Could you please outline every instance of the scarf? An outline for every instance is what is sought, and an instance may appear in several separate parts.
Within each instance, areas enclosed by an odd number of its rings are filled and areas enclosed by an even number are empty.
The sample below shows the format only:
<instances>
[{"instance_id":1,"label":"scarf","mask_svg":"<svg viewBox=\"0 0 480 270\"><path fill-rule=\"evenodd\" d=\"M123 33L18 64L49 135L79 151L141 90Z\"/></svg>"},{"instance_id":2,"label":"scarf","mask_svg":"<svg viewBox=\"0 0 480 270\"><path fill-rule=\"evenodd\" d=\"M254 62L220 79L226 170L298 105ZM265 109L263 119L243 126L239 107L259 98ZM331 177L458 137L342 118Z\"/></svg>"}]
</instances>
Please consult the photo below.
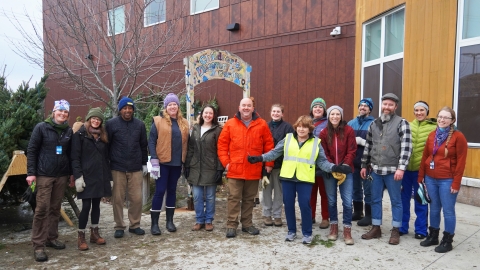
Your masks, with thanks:
<instances>
[{"instance_id":1,"label":"scarf","mask_svg":"<svg viewBox=\"0 0 480 270\"><path fill-rule=\"evenodd\" d=\"M449 134L450 128L451 127L448 127L444 129L443 130L437 127L435 134L434 144L433 153L432 155L435 155L437 152L440 146L447 138Z\"/></svg>"},{"instance_id":2,"label":"scarf","mask_svg":"<svg viewBox=\"0 0 480 270\"><path fill-rule=\"evenodd\" d=\"M43 121L51 125L56 131L59 135L61 135L63 131L69 127L68 122L66 121L62 124L58 124L50 117Z\"/></svg>"}]
</instances>

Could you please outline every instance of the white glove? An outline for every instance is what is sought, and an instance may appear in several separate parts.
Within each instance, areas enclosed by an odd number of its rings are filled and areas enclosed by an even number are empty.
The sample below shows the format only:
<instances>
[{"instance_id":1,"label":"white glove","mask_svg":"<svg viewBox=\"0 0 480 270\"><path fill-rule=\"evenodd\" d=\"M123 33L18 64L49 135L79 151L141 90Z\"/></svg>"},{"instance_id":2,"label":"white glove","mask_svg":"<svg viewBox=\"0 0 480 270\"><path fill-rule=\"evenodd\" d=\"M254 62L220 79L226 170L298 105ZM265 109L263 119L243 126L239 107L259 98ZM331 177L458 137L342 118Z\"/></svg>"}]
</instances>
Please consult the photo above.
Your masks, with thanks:
<instances>
[{"instance_id":1,"label":"white glove","mask_svg":"<svg viewBox=\"0 0 480 270\"><path fill-rule=\"evenodd\" d=\"M86 185L85 186L85 182L83 178L83 174L81 177L75 180L75 185L77 193L78 192L83 192Z\"/></svg>"},{"instance_id":2,"label":"white glove","mask_svg":"<svg viewBox=\"0 0 480 270\"><path fill-rule=\"evenodd\" d=\"M270 182L267 176L263 176L261 182L262 180L262 186L264 190L270 183Z\"/></svg>"},{"instance_id":3,"label":"white glove","mask_svg":"<svg viewBox=\"0 0 480 270\"><path fill-rule=\"evenodd\" d=\"M160 178L160 171L159 160L157 159L151 159L150 161L152 165L152 167L150 173L150 177L155 180L159 178Z\"/></svg>"},{"instance_id":4,"label":"white glove","mask_svg":"<svg viewBox=\"0 0 480 270\"><path fill-rule=\"evenodd\" d=\"M114 185L113 181L110 181L111 188L113 191L113 183Z\"/></svg>"},{"instance_id":5,"label":"white glove","mask_svg":"<svg viewBox=\"0 0 480 270\"><path fill-rule=\"evenodd\" d=\"M366 144L366 140L360 137L356 137L356 141L357 145L365 146Z\"/></svg>"},{"instance_id":6,"label":"white glove","mask_svg":"<svg viewBox=\"0 0 480 270\"><path fill-rule=\"evenodd\" d=\"M142 165L142 168L143 176L146 176L148 174L148 170L147 165Z\"/></svg>"}]
</instances>

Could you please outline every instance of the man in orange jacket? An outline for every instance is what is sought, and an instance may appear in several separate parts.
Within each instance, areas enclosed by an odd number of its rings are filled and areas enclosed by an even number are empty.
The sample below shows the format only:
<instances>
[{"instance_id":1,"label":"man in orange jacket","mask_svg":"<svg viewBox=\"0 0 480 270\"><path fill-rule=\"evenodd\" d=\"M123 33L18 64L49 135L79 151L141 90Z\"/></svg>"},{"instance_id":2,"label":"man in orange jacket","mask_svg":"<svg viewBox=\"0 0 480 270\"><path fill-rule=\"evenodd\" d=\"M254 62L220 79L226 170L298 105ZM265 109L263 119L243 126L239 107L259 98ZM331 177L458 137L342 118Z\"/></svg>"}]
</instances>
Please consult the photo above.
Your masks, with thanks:
<instances>
[{"instance_id":1,"label":"man in orange jacket","mask_svg":"<svg viewBox=\"0 0 480 270\"><path fill-rule=\"evenodd\" d=\"M261 119L254 109L252 99L245 98L240 101L239 111L234 117L226 122L218 140L218 155L222 165L226 168L229 190L229 194L227 204L227 228L226 237L231 238L236 237L236 230L239 224L238 218L241 213L242 231L254 235L259 234L259 230L253 226L252 219L252 212L255 204L254 199L257 193L259 181L262 177L262 163L250 164L247 160L248 155L257 156L267 152L274 148L274 144L270 130L265 120ZM273 162L265 162L266 172L270 173L273 166Z\"/></svg>"}]
</instances>

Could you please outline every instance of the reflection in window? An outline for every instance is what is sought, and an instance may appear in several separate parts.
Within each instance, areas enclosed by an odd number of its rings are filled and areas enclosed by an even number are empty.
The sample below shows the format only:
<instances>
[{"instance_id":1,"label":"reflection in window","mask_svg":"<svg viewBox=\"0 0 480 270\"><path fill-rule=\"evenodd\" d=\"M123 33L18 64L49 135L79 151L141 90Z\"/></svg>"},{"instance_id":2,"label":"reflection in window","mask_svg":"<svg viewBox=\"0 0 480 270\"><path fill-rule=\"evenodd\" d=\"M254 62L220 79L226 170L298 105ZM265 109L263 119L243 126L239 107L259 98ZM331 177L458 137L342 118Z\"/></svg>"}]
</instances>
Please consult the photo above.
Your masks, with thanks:
<instances>
[{"instance_id":1,"label":"reflection in window","mask_svg":"<svg viewBox=\"0 0 480 270\"><path fill-rule=\"evenodd\" d=\"M165 9L165 0L145 0L146 8L145 6L144 16L145 22L144 20L144 25L147 26L163 22L166 20Z\"/></svg>"},{"instance_id":2,"label":"reflection in window","mask_svg":"<svg viewBox=\"0 0 480 270\"><path fill-rule=\"evenodd\" d=\"M380 56L381 42L381 20L372 23L365 26L365 61L369 61L371 60L378 59Z\"/></svg>"},{"instance_id":3,"label":"reflection in window","mask_svg":"<svg viewBox=\"0 0 480 270\"><path fill-rule=\"evenodd\" d=\"M108 34L109 36L114 35L125 32L125 15L124 6L121 6L114 9L108 11L108 20L107 24L108 30Z\"/></svg>"},{"instance_id":4,"label":"reflection in window","mask_svg":"<svg viewBox=\"0 0 480 270\"><path fill-rule=\"evenodd\" d=\"M480 37L480 0L464 0L464 8L463 25L463 29L462 38L464 39L476 37Z\"/></svg>"},{"instance_id":5,"label":"reflection in window","mask_svg":"<svg viewBox=\"0 0 480 270\"><path fill-rule=\"evenodd\" d=\"M191 14L194 14L203 12L219 8L219 0L190 0L191 2Z\"/></svg>"},{"instance_id":6,"label":"reflection in window","mask_svg":"<svg viewBox=\"0 0 480 270\"><path fill-rule=\"evenodd\" d=\"M404 47L404 9L402 9L390 15L386 16L385 21L385 54L383 55L387 56L402 52Z\"/></svg>"}]
</instances>

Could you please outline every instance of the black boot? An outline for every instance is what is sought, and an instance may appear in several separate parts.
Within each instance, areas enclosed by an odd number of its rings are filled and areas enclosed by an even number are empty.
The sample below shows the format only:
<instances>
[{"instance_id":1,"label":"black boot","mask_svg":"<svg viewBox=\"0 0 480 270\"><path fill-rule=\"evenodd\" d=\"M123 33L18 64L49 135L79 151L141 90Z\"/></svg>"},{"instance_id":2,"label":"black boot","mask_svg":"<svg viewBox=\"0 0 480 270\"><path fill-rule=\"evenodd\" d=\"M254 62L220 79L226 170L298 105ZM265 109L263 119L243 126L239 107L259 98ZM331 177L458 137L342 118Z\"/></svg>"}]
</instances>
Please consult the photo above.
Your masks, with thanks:
<instances>
[{"instance_id":1,"label":"black boot","mask_svg":"<svg viewBox=\"0 0 480 270\"><path fill-rule=\"evenodd\" d=\"M438 229L431 227L429 227L429 234L428 234L426 239L420 243L420 245L426 247L434 245L438 245L439 243L438 236L439 238L439 227Z\"/></svg>"},{"instance_id":2,"label":"black boot","mask_svg":"<svg viewBox=\"0 0 480 270\"><path fill-rule=\"evenodd\" d=\"M151 216L151 234L154 235L161 235L161 231L159 228L158 224L160 213L161 212L152 211L150 212Z\"/></svg>"},{"instance_id":3,"label":"black boot","mask_svg":"<svg viewBox=\"0 0 480 270\"><path fill-rule=\"evenodd\" d=\"M363 214L363 202L360 201L360 202L353 201L353 211L354 209L352 216L352 221L360 220L361 219L364 217Z\"/></svg>"},{"instance_id":4,"label":"black boot","mask_svg":"<svg viewBox=\"0 0 480 270\"><path fill-rule=\"evenodd\" d=\"M169 232L175 232L176 230L176 228L173 222L173 219L175 208L166 208L166 227Z\"/></svg>"},{"instance_id":5,"label":"black boot","mask_svg":"<svg viewBox=\"0 0 480 270\"><path fill-rule=\"evenodd\" d=\"M454 235L444 231L443 233L443 237L439 245L435 248L435 252L440 253L445 253L452 250L452 244Z\"/></svg>"},{"instance_id":6,"label":"black boot","mask_svg":"<svg viewBox=\"0 0 480 270\"><path fill-rule=\"evenodd\" d=\"M371 207L371 205L367 204L365 204L365 216L360 220L357 223L358 226L368 226L372 224Z\"/></svg>"}]
</instances>

